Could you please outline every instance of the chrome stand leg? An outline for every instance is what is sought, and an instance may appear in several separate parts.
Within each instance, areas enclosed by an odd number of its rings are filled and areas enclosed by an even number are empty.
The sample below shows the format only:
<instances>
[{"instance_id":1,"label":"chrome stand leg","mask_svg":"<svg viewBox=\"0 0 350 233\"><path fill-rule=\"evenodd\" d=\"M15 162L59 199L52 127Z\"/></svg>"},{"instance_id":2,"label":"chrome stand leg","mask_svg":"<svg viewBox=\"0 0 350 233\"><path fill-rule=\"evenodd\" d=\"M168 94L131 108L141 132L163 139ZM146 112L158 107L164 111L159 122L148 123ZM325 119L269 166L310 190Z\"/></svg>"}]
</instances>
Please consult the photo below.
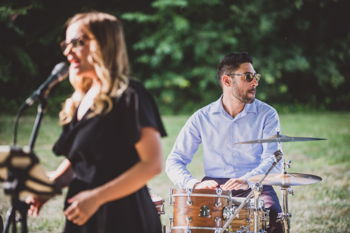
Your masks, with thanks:
<instances>
[{"instance_id":1,"label":"chrome stand leg","mask_svg":"<svg viewBox=\"0 0 350 233\"><path fill-rule=\"evenodd\" d=\"M262 188L261 184L260 186L256 186L253 188L254 196L254 233L258 233L260 232L259 225L259 200L260 200L259 198L261 194Z\"/></svg>"},{"instance_id":2,"label":"chrome stand leg","mask_svg":"<svg viewBox=\"0 0 350 233\"><path fill-rule=\"evenodd\" d=\"M283 226L284 233L290 233L290 221L291 215L288 211L288 195L290 191L289 188L289 186L285 187L281 187L282 197L282 213L280 213L278 217L281 222Z\"/></svg>"}]
</instances>

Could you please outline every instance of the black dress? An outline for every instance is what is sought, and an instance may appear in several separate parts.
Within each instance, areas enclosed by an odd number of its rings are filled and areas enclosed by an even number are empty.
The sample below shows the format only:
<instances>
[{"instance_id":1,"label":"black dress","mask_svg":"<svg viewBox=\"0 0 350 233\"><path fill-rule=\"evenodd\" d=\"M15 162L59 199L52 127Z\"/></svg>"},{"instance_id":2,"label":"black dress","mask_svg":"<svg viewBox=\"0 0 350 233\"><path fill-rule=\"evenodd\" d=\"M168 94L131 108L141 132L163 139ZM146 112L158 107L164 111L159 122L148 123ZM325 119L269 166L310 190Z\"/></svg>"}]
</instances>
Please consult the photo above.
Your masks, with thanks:
<instances>
[{"instance_id":1,"label":"black dress","mask_svg":"<svg viewBox=\"0 0 350 233\"><path fill-rule=\"evenodd\" d=\"M83 190L92 189L112 180L120 175L139 161L139 156L134 146L140 138L140 131L142 127L153 127L159 131L162 137L166 135L156 104L151 96L140 83L131 80L127 89L120 97L113 99L113 108L108 114L100 115L90 118L84 117L79 121L75 118L72 122L64 126L62 134L54 146L53 151L58 155L65 155L71 162L75 177L70 184L65 203L65 209L69 205L66 200ZM84 226L79 226L67 220L64 231L66 233L161 233L160 219L148 191L146 185L134 193L121 199L103 204Z\"/></svg>"}]
</instances>

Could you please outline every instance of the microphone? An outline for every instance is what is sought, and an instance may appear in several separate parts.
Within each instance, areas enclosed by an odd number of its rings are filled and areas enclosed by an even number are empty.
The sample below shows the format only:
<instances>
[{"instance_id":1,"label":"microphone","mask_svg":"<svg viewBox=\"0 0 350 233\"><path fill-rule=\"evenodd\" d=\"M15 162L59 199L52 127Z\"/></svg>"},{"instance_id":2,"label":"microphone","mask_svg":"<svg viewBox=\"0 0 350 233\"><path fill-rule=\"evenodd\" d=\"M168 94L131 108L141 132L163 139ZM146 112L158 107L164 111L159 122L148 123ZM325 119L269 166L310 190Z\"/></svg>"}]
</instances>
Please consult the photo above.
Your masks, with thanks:
<instances>
[{"instance_id":1,"label":"microphone","mask_svg":"<svg viewBox=\"0 0 350 233\"><path fill-rule=\"evenodd\" d=\"M25 100L25 102L27 106L31 106L36 100L42 97L46 98L50 92L53 87L60 82L67 78L68 74L69 67L66 62L61 62L57 64L56 64L50 75L45 82L40 85L38 89L34 91L32 95Z\"/></svg>"}]
</instances>

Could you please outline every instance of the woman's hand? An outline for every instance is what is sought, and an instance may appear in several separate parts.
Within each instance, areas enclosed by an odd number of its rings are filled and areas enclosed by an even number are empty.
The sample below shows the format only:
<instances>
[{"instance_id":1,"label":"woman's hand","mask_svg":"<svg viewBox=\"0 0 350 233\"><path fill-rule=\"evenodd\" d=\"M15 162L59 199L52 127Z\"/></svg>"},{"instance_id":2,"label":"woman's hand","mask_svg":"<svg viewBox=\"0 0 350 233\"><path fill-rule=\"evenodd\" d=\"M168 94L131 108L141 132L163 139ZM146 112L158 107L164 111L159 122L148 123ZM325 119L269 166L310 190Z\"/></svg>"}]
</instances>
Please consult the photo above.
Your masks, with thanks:
<instances>
[{"instance_id":1,"label":"woman's hand","mask_svg":"<svg viewBox=\"0 0 350 233\"><path fill-rule=\"evenodd\" d=\"M38 216L42 206L49 200L49 197L47 197L29 196L26 200L25 202L30 205L29 209L28 210L28 215L31 216L37 217Z\"/></svg>"},{"instance_id":2,"label":"woman's hand","mask_svg":"<svg viewBox=\"0 0 350 233\"><path fill-rule=\"evenodd\" d=\"M72 203L71 204L64 212L64 213L68 220L72 222L77 225L81 225L85 224L96 211L97 211L101 204L98 197L97 192L94 190L88 190L79 193L73 197L68 200L68 203Z\"/></svg>"}]
</instances>

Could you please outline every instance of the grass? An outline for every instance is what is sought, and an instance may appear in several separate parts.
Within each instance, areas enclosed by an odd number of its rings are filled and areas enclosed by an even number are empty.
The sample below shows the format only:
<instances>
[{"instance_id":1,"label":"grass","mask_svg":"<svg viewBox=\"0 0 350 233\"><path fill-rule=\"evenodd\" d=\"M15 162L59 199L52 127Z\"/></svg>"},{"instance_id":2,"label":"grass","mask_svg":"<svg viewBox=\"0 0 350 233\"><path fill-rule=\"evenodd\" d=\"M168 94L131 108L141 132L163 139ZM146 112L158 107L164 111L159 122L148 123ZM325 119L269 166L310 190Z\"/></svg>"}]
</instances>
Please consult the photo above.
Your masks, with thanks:
<instances>
[{"instance_id":1,"label":"grass","mask_svg":"<svg viewBox=\"0 0 350 233\"><path fill-rule=\"evenodd\" d=\"M295 172L313 174L323 178L321 183L310 185L293 187L295 195L289 197L289 207L292 214L291 223L291 233L338 233L350 232L350 113L306 113L296 114L281 114L282 133L289 136L321 137L329 140L323 141L284 143L283 148L286 160L292 160L292 166L288 171ZM59 195L49 201L44 207L39 217L35 218L29 217L28 222L30 232L43 233L57 233L62 231L64 218L62 213L63 195ZM46 170L53 170L60 162L62 158L54 156L51 151L52 144L60 132L56 118L45 117L36 145L36 152ZM159 195L166 201L165 206L166 215L162 215L162 224L168 224L168 218L173 215L172 207L168 205L169 191L173 186L164 172L149 182L149 186L152 192ZM163 139L164 157L169 153L179 131L187 119L187 116L165 116L163 118L169 136ZM0 145L10 144L12 140L13 117L1 115L0 120ZM21 121L19 135L19 144L27 145L34 118L27 116ZM200 179L203 175L200 148L193 161L189 166L190 171ZM9 199L0 191L0 213L5 219L5 212L9 207ZM275 186L276 190L279 194L279 189Z\"/></svg>"}]
</instances>

